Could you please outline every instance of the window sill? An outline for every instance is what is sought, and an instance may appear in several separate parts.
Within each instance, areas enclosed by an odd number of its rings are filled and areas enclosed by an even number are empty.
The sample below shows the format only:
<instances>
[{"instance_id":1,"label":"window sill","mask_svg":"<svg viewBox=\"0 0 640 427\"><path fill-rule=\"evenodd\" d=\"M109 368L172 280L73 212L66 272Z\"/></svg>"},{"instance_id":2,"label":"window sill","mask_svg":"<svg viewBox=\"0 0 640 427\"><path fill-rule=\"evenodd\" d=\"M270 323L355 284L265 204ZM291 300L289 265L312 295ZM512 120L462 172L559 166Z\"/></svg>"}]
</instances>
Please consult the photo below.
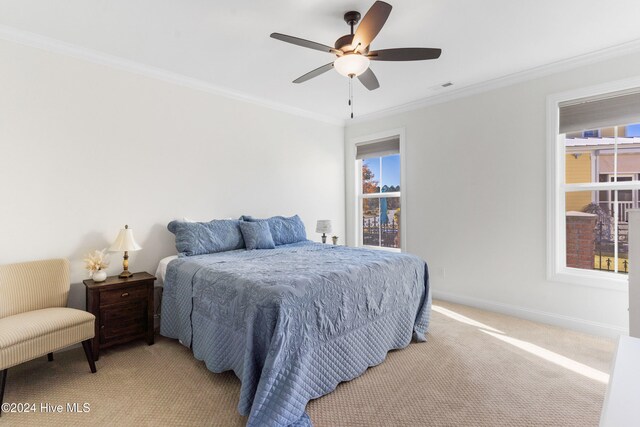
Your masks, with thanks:
<instances>
[{"instance_id":1,"label":"window sill","mask_svg":"<svg viewBox=\"0 0 640 427\"><path fill-rule=\"evenodd\" d=\"M592 271L566 267L548 275L548 280L554 282L558 282L597 288L623 292L628 292L628 277L620 274L600 271Z\"/></svg>"},{"instance_id":2,"label":"window sill","mask_svg":"<svg viewBox=\"0 0 640 427\"><path fill-rule=\"evenodd\" d=\"M360 245L361 248L377 250L384 251L400 253L402 252L402 250L398 248L392 248L376 246L364 245Z\"/></svg>"}]
</instances>

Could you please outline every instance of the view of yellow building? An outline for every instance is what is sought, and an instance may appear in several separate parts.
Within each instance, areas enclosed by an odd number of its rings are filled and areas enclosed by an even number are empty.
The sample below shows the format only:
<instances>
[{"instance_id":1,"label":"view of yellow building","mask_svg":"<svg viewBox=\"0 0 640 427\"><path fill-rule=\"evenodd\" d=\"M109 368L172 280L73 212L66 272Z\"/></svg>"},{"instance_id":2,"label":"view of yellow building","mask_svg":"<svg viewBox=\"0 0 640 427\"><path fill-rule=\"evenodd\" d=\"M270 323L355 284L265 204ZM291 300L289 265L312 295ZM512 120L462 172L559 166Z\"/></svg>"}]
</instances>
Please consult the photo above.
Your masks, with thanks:
<instances>
[{"instance_id":1,"label":"view of yellow building","mask_svg":"<svg viewBox=\"0 0 640 427\"><path fill-rule=\"evenodd\" d=\"M570 184L575 183L587 183L592 181L592 152L566 154L566 183ZM566 194L566 211L583 211L584 207L588 205L592 202L592 192L570 192Z\"/></svg>"},{"instance_id":2,"label":"view of yellow building","mask_svg":"<svg viewBox=\"0 0 640 427\"><path fill-rule=\"evenodd\" d=\"M616 138L615 128L607 128L570 134L566 135L565 180L566 184L611 182L615 179L619 182L640 180L640 133L640 124L624 127L617 127L617 165L615 161L615 153L614 149ZM640 192L632 190L618 190L616 203L614 191L590 191L568 192L566 196L566 211L583 211L585 207L591 203L597 203L604 209L612 213L617 209L619 222L627 224L627 210L639 208Z\"/></svg>"}]
</instances>

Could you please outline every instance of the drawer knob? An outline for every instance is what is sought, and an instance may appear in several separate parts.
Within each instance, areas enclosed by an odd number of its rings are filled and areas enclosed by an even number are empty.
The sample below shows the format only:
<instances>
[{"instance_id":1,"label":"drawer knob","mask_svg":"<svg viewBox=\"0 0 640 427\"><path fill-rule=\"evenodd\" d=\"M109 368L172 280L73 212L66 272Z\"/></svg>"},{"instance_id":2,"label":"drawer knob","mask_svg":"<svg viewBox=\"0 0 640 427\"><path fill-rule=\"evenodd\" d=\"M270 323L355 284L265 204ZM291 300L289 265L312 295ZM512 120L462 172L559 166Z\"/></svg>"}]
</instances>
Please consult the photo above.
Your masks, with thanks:
<instances>
[{"instance_id":1,"label":"drawer knob","mask_svg":"<svg viewBox=\"0 0 640 427\"><path fill-rule=\"evenodd\" d=\"M130 293L126 292L122 294L121 297L126 297L130 295L128 294Z\"/></svg>"}]
</instances>

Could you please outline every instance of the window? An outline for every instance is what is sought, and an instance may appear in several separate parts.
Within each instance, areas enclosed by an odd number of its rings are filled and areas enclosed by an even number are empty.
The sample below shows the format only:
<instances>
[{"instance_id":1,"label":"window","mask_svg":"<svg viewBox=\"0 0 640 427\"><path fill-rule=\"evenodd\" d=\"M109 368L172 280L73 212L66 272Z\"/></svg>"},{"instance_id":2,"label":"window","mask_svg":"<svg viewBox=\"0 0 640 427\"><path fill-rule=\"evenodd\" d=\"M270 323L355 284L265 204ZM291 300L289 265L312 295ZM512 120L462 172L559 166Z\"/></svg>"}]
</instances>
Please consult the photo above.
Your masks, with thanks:
<instances>
[{"instance_id":1,"label":"window","mask_svg":"<svg viewBox=\"0 0 640 427\"><path fill-rule=\"evenodd\" d=\"M625 136L628 137L640 137L640 124L632 124L627 126L626 127L626 132Z\"/></svg>"},{"instance_id":2,"label":"window","mask_svg":"<svg viewBox=\"0 0 640 427\"><path fill-rule=\"evenodd\" d=\"M388 139L356 145L356 167L359 171L358 196L358 210L359 244L364 246L397 250L401 249L401 161L399 136Z\"/></svg>"},{"instance_id":3,"label":"window","mask_svg":"<svg viewBox=\"0 0 640 427\"><path fill-rule=\"evenodd\" d=\"M628 210L640 208L640 125L640 89L603 94L588 94L584 97L569 98L562 95L549 97L550 154L549 221L549 279L604 286L625 283L628 270Z\"/></svg>"}]
</instances>

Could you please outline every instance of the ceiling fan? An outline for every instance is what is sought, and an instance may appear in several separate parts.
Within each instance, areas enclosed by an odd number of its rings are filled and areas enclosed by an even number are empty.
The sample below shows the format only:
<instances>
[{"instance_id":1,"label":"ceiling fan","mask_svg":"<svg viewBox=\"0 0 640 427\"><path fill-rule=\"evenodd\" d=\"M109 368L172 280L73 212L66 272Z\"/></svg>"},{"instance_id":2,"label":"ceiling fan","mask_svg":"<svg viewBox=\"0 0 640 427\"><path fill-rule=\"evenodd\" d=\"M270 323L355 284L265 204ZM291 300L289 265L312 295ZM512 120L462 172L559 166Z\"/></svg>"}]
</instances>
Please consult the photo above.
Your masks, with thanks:
<instances>
[{"instance_id":1,"label":"ceiling fan","mask_svg":"<svg viewBox=\"0 0 640 427\"><path fill-rule=\"evenodd\" d=\"M354 26L360 21L361 15L358 11L350 11L344 14L344 20L351 28L350 34L345 35L337 39L333 47L300 38L278 33L271 33L272 38L300 46L333 54L337 57L334 61L313 70L296 79L292 83L302 83L320 75L333 68L339 73L350 78L357 77L368 90L375 90L380 86L376 76L369 66L371 60L384 61L411 61L437 59L441 54L441 49L435 48L405 48L385 49L374 51L370 50L370 44L378 34L389 17L392 7L389 3L381 1L376 1L364 16L354 33Z\"/></svg>"}]
</instances>

